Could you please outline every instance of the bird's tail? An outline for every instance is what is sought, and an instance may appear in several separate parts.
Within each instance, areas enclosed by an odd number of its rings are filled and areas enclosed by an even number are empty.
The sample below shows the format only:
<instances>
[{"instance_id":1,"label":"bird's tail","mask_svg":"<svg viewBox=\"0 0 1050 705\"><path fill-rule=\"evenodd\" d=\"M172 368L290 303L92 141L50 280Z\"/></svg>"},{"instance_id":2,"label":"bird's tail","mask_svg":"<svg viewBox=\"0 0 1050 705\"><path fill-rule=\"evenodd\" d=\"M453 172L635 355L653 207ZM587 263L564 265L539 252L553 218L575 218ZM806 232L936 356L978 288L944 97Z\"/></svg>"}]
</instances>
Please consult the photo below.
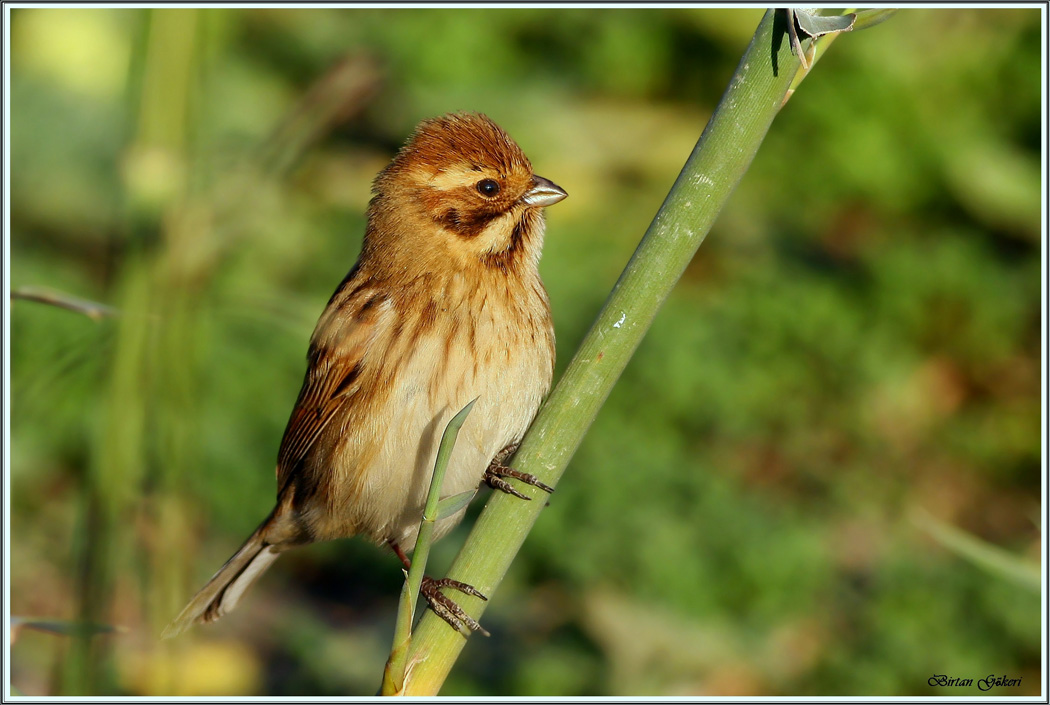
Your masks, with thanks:
<instances>
[{"instance_id":1,"label":"bird's tail","mask_svg":"<svg viewBox=\"0 0 1050 705\"><path fill-rule=\"evenodd\" d=\"M216 620L235 607L244 592L276 559L279 554L275 547L264 539L272 519L271 514L239 549L192 599L181 612L163 631L162 638L174 637L197 623L206 623Z\"/></svg>"}]
</instances>

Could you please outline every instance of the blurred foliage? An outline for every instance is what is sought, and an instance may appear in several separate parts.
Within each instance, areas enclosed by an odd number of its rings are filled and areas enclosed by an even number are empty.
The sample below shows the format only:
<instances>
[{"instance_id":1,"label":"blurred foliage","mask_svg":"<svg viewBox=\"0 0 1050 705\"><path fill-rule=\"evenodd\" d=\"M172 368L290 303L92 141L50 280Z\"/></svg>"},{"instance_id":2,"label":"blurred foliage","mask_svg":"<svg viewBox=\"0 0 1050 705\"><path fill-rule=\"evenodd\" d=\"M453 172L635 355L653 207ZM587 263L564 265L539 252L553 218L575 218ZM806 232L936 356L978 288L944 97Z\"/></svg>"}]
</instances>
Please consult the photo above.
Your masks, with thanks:
<instances>
[{"instance_id":1,"label":"blurred foliage","mask_svg":"<svg viewBox=\"0 0 1050 705\"><path fill-rule=\"evenodd\" d=\"M10 595L13 615L118 625L123 631L88 639L25 631L12 649L12 684L27 695L369 695L380 685L402 578L397 559L356 539L289 552L224 621L161 645L158 631L273 506L275 453L303 374L306 341L323 304L357 256L370 181L420 118L460 109L486 111L519 141L539 171L572 195L551 212L543 270L555 313L561 369L597 311L703 128L762 12L756 9L53 9L11 10L11 287L42 287L118 308L120 316L98 320L21 299L11 305ZM910 520L917 511L1032 565L1040 557L1040 11L1036 9L906 9L875 30L841 36L779 116L751 169L606 405L484 619L491 639L472 638L444 691L451 695L980 695L976 688L931 688L930 676L1023 678L992 696L1040 693L1040 598L1021 582L969 562ZM434 546L434 573L448 564L466 527Z\"/></svg>"}]
</instances>

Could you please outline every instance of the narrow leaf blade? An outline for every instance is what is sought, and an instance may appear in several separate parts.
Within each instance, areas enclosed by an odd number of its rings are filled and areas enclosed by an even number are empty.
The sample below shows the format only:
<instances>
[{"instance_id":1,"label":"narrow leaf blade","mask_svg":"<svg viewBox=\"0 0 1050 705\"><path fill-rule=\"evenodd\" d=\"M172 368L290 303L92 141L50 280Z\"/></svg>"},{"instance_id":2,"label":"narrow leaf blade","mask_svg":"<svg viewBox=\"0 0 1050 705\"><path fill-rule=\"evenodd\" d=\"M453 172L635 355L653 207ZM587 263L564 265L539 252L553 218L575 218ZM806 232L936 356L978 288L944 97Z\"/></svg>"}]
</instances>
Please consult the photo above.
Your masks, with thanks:
<instances>
[{"instance_id":1,"label":"narrow leaf blade","mask_svg":"<svg viewBox=\"0 0 1050 705\"><path fill-rule=\"evenodd\" d=\"M438 503L436 520L441 520L456 513L468 505L475 495L476 490L459 493L442 499Z\"/></svg>"},{"instance_id":2,"label":"narrow leaf blade","mask_svg":"<svg viewBox=\"0 0 1050 705\"><path fill-rule=\"evenodd\" d=\"M436 511L437 503L445 471L456 441L459 432L477 399L471 401L449 421L443 433L435 462L430 491L424 514L424 521L432 521Z\"/></svg>"},{"instance_id":3,"label":"narrow leaf blade","mask_svg":"<svg viewBox=\"0 0 1050 705\"><path fill-rule=\"evenodd\" d=\"M854 32L869 28L881 23L894 15L898 10L894 8L881 8L875 9L860 10L856 14L856 20L853 27Z\"/></svg>"},{"instance_id":4,"label":"narrow leaf blade","mask_svg":"<svg viewBox=\"0 0 1050 705\"><path fill-rule=\"evenodd\" d=\"M852 14L823 16L800 8L795 8L794 13L800 29L809 36L814 38L833 33L852 30L856 15Z\"/></svg>"}]
</instances>

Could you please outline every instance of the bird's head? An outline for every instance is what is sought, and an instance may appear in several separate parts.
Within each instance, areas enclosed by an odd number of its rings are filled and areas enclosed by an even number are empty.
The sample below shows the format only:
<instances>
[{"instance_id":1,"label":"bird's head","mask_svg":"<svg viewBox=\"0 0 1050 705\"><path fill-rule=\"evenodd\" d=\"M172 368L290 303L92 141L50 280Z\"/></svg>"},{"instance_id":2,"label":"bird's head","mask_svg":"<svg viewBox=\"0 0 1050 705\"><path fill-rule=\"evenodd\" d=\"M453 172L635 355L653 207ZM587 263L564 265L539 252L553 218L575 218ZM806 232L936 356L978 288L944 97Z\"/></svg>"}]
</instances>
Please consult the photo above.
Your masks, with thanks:
<instances>
[{"instance_id":1,"label":"bird's head","mask_svg":"<svg viewBox=\"0 0 1050 705\"><path fill-rule=\"evenodd\" d=\"M390 259L394 254L403 268L413 256L423 265L432 267L435 255L450 264L466 267L490 266L505 270L538 264L544 229L541 209L565 198L567 193L549 180L534 174L529 159L503 129L481 113L458 113L423 121L392 161L375 179L365 248Z\"/></svg>"}]
</instances>

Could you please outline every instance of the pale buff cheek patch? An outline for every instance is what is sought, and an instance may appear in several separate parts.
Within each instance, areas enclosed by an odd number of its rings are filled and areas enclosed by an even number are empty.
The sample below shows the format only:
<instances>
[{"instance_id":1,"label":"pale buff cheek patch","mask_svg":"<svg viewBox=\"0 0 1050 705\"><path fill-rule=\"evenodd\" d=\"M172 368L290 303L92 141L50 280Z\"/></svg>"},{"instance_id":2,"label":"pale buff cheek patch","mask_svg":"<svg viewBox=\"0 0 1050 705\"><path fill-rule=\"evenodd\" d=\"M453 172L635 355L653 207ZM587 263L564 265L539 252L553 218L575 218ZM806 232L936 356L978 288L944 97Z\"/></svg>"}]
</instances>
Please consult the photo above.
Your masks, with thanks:
<instances>
[{"instance_id":1,"label":"pale buff cheek patch","mask_svg":"<svg viewBox=\"0 0 1050 705\"><path fill-rule=\"evenodd\" d=\"M516 218L513 212L507 212L491 221L487 227L475 238L475 248L491 254L503 251L510 246L510 238Z\"/></svg>"}]
</instances>

